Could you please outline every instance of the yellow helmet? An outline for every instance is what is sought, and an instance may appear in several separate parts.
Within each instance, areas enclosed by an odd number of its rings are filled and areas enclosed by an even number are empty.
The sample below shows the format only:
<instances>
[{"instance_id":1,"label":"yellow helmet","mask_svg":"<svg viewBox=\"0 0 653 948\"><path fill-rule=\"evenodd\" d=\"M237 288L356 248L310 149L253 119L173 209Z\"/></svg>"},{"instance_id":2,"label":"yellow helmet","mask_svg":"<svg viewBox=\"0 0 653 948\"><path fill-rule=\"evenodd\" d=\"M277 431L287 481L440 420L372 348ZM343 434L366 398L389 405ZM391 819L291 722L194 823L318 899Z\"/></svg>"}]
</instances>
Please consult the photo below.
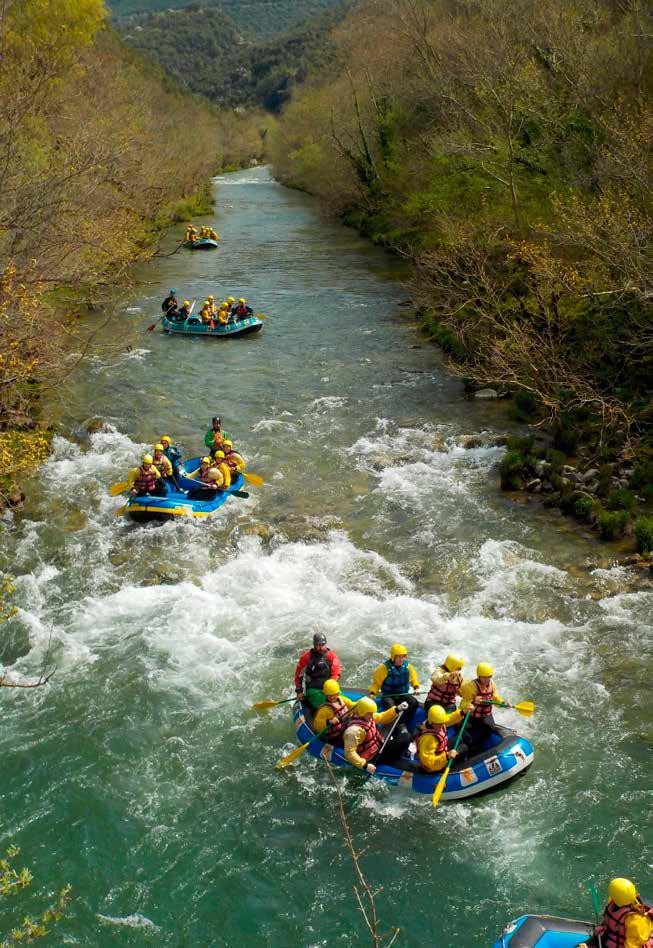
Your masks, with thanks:
<instances>
[{"instance_id":1,"label":"yellow helmet","mask_svg":"<svg viewBox=\"0 0 653 948\"><path fill-rule=\"evenodd\" d=\"M230 296L227 298L227 302L229 303L231 303L235 302L235 298L234 298Z\"/></svg>"},{"instance_id":2,"label":"yellow helmet","mask_svg":"<svg viewBox=\"0 0 653 948\"><path fill-rule=\"evenodd\" d=\"M172 440L170 436L164 436L161 438L161 442L164 443L172 444Z\"/></svg>"},{"instance_id":3,"label":"yellow helmet","mask_svg":"<svg viewBox=\"0 0 653 948\"><path fill-rule=\"evenodd\" d=\"M608 888L608 897L619 907L623 907L630 904L635 901L637 894L635 886L631 881L624 878L615 878L610 881Z\"/></svg>"},{"instance_id":4,"label":"yellow helmet","mask_svg":"<svg viewBox=\"0 0 653 948\"><path fill-rule=\"evenodd\" d=\"M215 457L218 458L223 458L226 456L225 455L224 451L220 450L219 450L215 452Z\"/></svg>"},{"instance_id":5,"label":"yellow helmet","mask_svg":"<svg viewBox=\"0 0 653 948\"><path fill-rule=\"evenodd\" d=\"M241 298L237 301L241 304L245 304L246 303L246 299L245 298Z\"/></svg>"},{"instance_id":6,"label":"yellow helmet","mask_svg":"<svg viewBox=\"0 0 653 948\"><path fill-rule=\"evenodd\" d=\"M446 668L451 672L461 670L465 663L463 658L457 655L453 654L449 654L446 658L444 663Z\"/></svg>"},{"instance_id":7,"label":"yellow helmet","mask_svg":"<svg viewBox=\"0 0 653 948\"><path fill-rule=\"evenodd\" d=\"M434 705L429 709L428 716L428 723L440 725L445 724L448 719L448 714L442 706L438 705Z\"/></svg>"},{"instance_id":8,"label":"yellow helmet","mask_svg":"<svg viewBox=\"0 0 653 948\"><path fill-rule=\"evenodd\" d=\"M149 454L145 454L142 459L142 463L145 464L151 464L153 463L153 459L151 455Z\"/></svg>"},{"instance_id":9,"label":"yellow helmet","mask_svg":"<svg viewBox=\"0 0 653 948\"><path fill-rule=\"evenodd\" d=\"M211 463L211 459L209 456L205 456L201 458L201 463L205 463L209 464Z\"/></svg>"},{"instance_id":10,"label":"yellow helmet","mask_svg":"<svg viewBox=\"0 0 653 948\"><path fill-rule=\"evenodd\" d=\"M207 298L208 301L213 301L215 297L213 295L209 295Z\"/></svg>"},{"instance_id":11,"label":"yellow helmet","mask_svg":"<svg viewBox=\"0 0 653 948\"><path fill-rule=\"evenodd\" d=\"M398 643L394 643L391 647L390 652L390 657L393 661L395 657L400 656L406 656L408 653L407 648L403 645Z\"/></svg>"},{"instance_id":12,"label":"yellow helmet","mask_svg":"<svg viewBox=\"0 0 653 948\"><path fill-rule=\"evenodd\" d=\"M223 439L223 444L230 447L233 447L233 443L232 441L227 439Z\"/></svg>"},{"instance_id":13,"label":"yellow helmet","mask_svg":"<svg viewBox=\"0 0 653 948\"><path fill-rule=\"evenodd\" d=\"M333 679L328 679L324 684L322 689L325 696L332 696L340 694L340 687L337 681Z\"/></svg>"},{"instance_id":14,"label":"yellow helmet","mask_svg":"<svg viewBox=\"0 0 653 948\"><path fill-rule=\"evenodd\" d=\"M185 307L189 307L190 306L190 302L187 300L186 299L183 303L184 308Z\"/></svg>"},{"instance_id":15,"label":"yellow helmet","mask_svg":"<svg viewBox=\"0 0 653 948\"><path fill-rule=\"evenodd\" d=\"M163 445L162 443L158 443L154 445L154 448L155 452L161 452L164 450Z\"/></svg>"},{"instance_id":16,"label":"yellow helmet","mask_svg":"<svg viewBox=\"0 0 653 948\"><path fill-rule=\"evenodd\" d=\"M369 697L362 697L356 702L355 709L356 713L362 716L363 715L377 712L377 706L375 701Z\"/></svg>"},{"instance_id":17,"label":"yellow helmet","mask_svg":"<svg viewBox=\"0 0 653 948\"><path fill-rule=\"evenodd\" d=\"M493 667L489 663L485 662L482 662L477 665L476 671L477 677L492 677L494 673Z\"/></svg>"}]
</instances>

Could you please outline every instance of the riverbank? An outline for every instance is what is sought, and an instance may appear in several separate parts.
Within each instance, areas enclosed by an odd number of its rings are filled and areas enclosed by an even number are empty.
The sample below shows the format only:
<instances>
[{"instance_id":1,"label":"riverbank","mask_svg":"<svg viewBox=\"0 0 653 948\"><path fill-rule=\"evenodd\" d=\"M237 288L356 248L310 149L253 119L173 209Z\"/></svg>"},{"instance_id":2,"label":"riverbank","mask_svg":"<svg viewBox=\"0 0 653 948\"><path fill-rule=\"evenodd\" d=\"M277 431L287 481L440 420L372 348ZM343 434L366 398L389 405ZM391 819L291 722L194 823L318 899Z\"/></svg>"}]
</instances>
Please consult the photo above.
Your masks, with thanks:
<instances>
[{"instance_id":1,"label":"riverbank","mask_svg":"<svg viewBox=\"0 0 653 948\"><path fill-rule=\"evenodd\" d=\"M638 471L632 489L645 498L641 513L649 517L653 483L653 366L649 344L651 284L647 255L653 231L650 202L650 108L645 102L641 67L651 54L643 45L639 11L627 10L615 15L608 3L600 3L591 22L570 2L561 16L559 4L523 5L508 23L499 2L457 10L440 3L419 9L383 2L358 6L332 38L340 54L334 65L312 74L271 131L270 154L279 180L317 195L326 210L412 262L410 293L428 333L452 358L452 368L476 386L512 396L521 419L549 432L554 450L565 452L568 466L581 451L580 475L605 465ZM620 520L597 508L596 521L619 532ZM586 38L581 56L577 44L579 34Z\"/></svg>"}]
</instances>

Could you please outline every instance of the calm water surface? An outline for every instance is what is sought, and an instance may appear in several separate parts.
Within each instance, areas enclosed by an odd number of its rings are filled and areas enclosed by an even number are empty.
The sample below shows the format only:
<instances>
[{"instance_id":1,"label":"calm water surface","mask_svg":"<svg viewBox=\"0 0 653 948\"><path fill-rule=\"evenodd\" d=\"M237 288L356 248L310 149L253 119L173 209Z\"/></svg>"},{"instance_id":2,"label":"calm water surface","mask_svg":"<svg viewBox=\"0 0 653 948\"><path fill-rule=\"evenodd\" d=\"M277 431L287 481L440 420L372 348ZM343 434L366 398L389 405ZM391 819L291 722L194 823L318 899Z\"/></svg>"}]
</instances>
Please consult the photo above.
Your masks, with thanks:
<instances>
[{"instance_id":1,"label":"calm water surface","mask_svg":"<svg viewBox=\"0 0 653 948\"><path fill-rule=\"evenodd\" d=\"M310 198L280 188L263 168L219 178L214 223L224 240L218 253L175 253L139 270L135 288L99 334L106 348L71 384L56 412L60 433L25 511L4 521L0 567L17 577L18 616L1 629L0 656L17 679L38 671L49 644L58 671L47 690L0 692L0 848L15 840L47 893L71 881L75 898L52 943L92 946L356 946L368 943L352 892L353 873L343 846L332 786L322 766L307 758L283 773L273 767L292 739L288 705L262 716L248 710L254 700L290 696L294 662L316 627L325 630L345 665L344 681L364 687L393 640L404 641L423 680L450 649L494 664L502 693L535 701L539 711L529 722L505 711L502 720L523 730L536 746L536 763L523 779L490 796L438 808L382 785L339 779L369 878L384 890L377 900L384 927L401 926L400 946L485 948L510 919L528 910L587 917L592 911L585 883L624 874L644 883L653 863L651 829L651 588L621 568L597 567L599 550L558 523L504 500L494 489L501 450L491 437L509 427L503 406L471 403L401 312L400 266L344 228L321 221ZM216 411L266 485L245 500L231 499L213 521L139 528L114 515L120 502L106 493L157 436L170 433L190 455L199 453L205 428ZM270 316L260 335L227 342L173 338L145 331L171 284L187 299L242 294ZM88 437L83 422L97 415L108 424ZM0 913L0 933L10 925L6 905ZM480 447L464 450L469 435L480 436Z\"/></svg>"}]
</instances>

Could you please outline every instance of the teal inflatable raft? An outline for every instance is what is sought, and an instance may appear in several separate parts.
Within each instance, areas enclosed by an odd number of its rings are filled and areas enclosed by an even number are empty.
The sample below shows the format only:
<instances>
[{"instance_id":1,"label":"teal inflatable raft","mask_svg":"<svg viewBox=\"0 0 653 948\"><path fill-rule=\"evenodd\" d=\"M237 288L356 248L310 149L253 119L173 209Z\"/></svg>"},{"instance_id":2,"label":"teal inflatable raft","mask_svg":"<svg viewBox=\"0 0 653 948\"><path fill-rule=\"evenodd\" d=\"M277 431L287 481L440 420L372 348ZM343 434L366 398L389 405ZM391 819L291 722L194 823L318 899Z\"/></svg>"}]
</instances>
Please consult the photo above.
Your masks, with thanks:
<instances>
[{"instance_id":1,"label":"teal inflatable raft","mask_svg":"<svg viewBox=\"0 0 653 948\"><path fill-rule=\"evenodd\" d=\"M593 929L591 923L550 916L530 915L524 915L511 923L500 937L494 944L492 948L573 948L584 943L591 936Z\"/></svg>"},{"instance_id":2,"label":"teal inflatable raft","mask_svg":"<svg viewBox=\"0 0 653 948\"><path fill-rule=\"evenodd\" d=\"M525 773L533 762L534 750L529 741L510 729L497 726L496 731L470 755L456 759L448 775L442 797L443 801L461 800L493 789ZM424 773L414 755L400 758L396 765L380 764L374 776L396 786L402 786L418 794L431 796L441 775ZM310 742L308 752L318 759L325 759L335 766L356 770L344 757L344 750L315 739L312 723L313 712L305 703L295 702L293 706L293 719L299 744ZM408 724L409 730L415 730L425 719L424 711L421 704ZM365 692L342 690L350 699L355 700L363 696ZM448 732L452 746L457 728L450 728Z\"/></svg>"},{"instance_id":3,"label":"teal inflatable raft","mask_svg":"<svg viewBox=\"0 0 653 948\"><path fill-rule=\"evenodd\" d=\"M185 320L173 320L163 317L162 322L163 331L170 334L177 334L189 336L200 336L214 338L230 338L259 332L263 326L262 320L253 315L243 319L223 325L217 325L212 329L209 324L205 323L197 316L192 316Z\"/></svg>"},{"instance_id":4,"label":"teal inflatable raft","mask_svg":"<svg viewBox=\"0 0 653 948\"><path fill-rule=\"evenodd\" d=\"M211 238L199 238L198 240L185 242L184 246L189 249L194 250L203 250L218 249L218 242Z\"/></svg>"},{"instance_id":5,"label":"teal inflatable raft","mask_svg":"<svg viewBox=\"0 0 653 948\"><path fill-rule=\"evenodd\" d=\"M125 514L131 519L137 522L165 521L175 517L203 519L216 512L229 498L236 491L242 491L245 481L241 474L236 477L229 488L216 490L210 499L189 498L188 493L198 489L198 481L186 477L185 473L193 473L199 465L199 458L187 461L178 469L177 480L181 489L177 488L171 479L166 480L166 496L143 495L130 498L125 507Z\"/></svg>"}]
</instances>

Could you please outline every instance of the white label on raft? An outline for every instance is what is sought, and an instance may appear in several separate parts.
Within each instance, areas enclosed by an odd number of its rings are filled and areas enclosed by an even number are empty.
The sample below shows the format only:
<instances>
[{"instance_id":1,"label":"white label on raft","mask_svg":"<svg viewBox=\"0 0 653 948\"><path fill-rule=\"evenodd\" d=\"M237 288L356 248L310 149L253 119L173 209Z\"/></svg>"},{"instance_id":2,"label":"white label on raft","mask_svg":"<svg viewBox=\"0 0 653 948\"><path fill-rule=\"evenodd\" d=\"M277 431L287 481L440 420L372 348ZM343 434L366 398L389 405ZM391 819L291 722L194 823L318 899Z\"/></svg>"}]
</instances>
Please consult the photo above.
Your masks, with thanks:
<instances>
[{"instance_id":1,"label":"white label on raft","mask_svg":"<svg viewBox=\"0 0 653 948\"><path fill-rule=\"evenodd\" d=\"M503 771L500 760L496 756L489 758L485 761L486 767L490 776L493 776Z\"/></svg>"},{"instance_id":2,"label":"white label on raft","mask_svg":"<svg viewBox=\"0 0 653 948\"><path fill-rule=\"evenodd\" d=\"M512 751L514 755L520 763L525 763L526 757L523 751L520 747L515 747Z\"/></svg>"},{"instance_id":3,"label":"white label on raft","mask_svg":"<svg viewBox=\"0 0 653 948\"><path fill-rule=\"evenodd\" d=\"M478 778L473 769L469 768L459 772L460 779L463 786L468 786L477 782L478 782Z\"/></svg>"}]
</instances>

